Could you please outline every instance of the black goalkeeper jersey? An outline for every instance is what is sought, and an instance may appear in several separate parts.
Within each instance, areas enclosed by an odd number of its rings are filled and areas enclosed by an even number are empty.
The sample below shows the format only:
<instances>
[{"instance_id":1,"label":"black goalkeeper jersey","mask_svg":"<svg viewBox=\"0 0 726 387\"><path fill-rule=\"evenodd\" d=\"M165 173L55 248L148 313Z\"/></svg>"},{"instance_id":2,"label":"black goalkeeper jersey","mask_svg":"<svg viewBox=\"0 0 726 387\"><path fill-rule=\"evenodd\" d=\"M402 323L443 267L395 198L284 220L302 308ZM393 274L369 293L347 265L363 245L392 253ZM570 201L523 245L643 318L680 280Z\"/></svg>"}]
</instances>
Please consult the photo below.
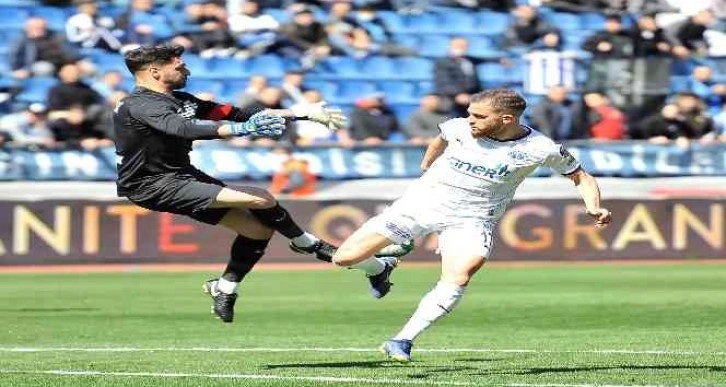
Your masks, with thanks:
<instances>
[{"instance_id":1,"label":"black goalkeeper jersey","mask_svg":"<svg viewBox=\"0 0 726 387\"><path fill-rule=\"evenodd\" d=\"M261 109L251 109L241 110L234 107L201 100L188 93L175 91L170 95L156 92L138 86L131 94L119 102L114 111L113 119L116 138L117 167L118 171L117 188L119 196L126 196L137 187L152 178L192 168L189 156L193 140L219 138L217 131L220 124L214 123L202 123L197 120L223 120L243 122Z\"/></svg>"}]
</instances>

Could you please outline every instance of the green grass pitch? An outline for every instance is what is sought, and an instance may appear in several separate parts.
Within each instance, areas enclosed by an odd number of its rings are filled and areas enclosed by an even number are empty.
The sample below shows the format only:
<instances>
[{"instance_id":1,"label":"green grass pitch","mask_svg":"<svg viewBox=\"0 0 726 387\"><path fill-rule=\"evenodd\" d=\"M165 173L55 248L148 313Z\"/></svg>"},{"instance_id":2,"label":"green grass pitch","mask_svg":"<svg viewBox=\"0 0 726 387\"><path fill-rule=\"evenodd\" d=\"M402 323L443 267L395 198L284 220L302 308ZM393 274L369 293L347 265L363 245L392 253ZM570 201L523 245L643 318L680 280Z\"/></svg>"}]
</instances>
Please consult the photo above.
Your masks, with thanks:
<instances>
[{"instance_id":1,"label":"green grass pitch","mask_svg":"<svg viewBox=\"0 0 726 387\"><path fill-rule=\"evenodd\" d=\"M0 386L438 386L676 386L703 386L726 385L726 265L566 266L486 269L474 280L458 309L421 337L414 348L414 362L406 366L389 362L376 349L381 342L397 332L416 306L421 296L435 283L438 273L435 269L407 268L405 263L394 274L394 290L382 301L368 296L367 282L359 272L343 270L297 271L262 271L251 274L242 288L235 323L224 325L209 314L210 302L199 290L208 273L122 273L114 274L0 275Z\"/></svg>"}]
</instances>

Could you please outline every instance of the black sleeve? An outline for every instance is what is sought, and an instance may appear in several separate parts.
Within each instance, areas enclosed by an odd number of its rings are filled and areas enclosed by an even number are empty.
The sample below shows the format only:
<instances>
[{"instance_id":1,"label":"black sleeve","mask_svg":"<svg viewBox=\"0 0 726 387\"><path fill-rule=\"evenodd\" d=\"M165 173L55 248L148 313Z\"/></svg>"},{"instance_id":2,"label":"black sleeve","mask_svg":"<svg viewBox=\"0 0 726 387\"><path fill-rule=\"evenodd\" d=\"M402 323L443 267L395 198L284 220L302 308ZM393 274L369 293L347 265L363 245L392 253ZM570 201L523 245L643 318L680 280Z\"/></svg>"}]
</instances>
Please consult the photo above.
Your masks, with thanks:
<instances>
[{"instance_id":1,"label":"black sleeve","mask_svg":"<svg viewBox=\"0 0 726 387\"><path fill-rule=\"evenodd\" d=\"M129 107L129 113L133 118L154 129L165 133L171 135L193 140L194 139L213 139L220 138L217 132L220 125L216 124L199 124L194 121L185 119L176 112L173 106L157 101L147 101L138 101Z\"/></svg>"},{"instance_id":2,"label":"black sleeve","mask_svg":"<svg viewBox=\"0 0 726 387\"><path fill-rule=\"evenodd\" d=\"M201 100L188 93L180 92L175 92L175 96L181 99L189 100L193 102L197 105L197 109L195 113L196 118L207 120L219 121L222 120L241 122L247 121L253 115L263 110L262 108L255 106L240 108L238 108L228 104L220 104L210 101Z\"/></svg>"}]
</instances>

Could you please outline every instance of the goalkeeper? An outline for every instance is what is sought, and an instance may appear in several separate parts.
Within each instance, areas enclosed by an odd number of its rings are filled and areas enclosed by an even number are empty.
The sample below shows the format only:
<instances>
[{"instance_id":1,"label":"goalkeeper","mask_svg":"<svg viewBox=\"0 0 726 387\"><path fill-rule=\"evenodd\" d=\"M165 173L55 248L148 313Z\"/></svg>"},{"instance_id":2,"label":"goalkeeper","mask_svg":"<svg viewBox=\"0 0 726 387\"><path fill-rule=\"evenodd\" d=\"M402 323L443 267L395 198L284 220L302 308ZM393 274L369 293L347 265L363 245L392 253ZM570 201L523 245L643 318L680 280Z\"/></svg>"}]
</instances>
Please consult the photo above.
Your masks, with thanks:
<instances>
[{"instance_id":1,"label":"goalkeeper","mask_svg":"<svg viewBox=\"0 0 726 387\"><path fill-rule=\"evenodd\" d=\"M274 230L291 240L290 248L298 253L315 254L319 260L330 261L335 247L302 230L270 193L263 189L251 187L229 188L222 182L191 166L189 155L193 140L226 138L236 136L261 137L278 137L284 130L285 119L308 119L325 125L335 131L345 124L343 115L339 110L312 105L293 112L288 110L242 110L231 106L200 100L187 93L175 91L184 87L190 74L181 56L184 50L181 46L163 45L133 49L125 54L125 63L135 79L135 89L115 107L113 119L116 139L118 178L116 192L139 206L155 211L185 215L203 223L223 226L238 234L231 247L230 260L221 277L206 282L203 287L213 298L213 311L223 322L232 322L239 283L263 255ZM197 119L223 122L209 124L196 121Z\"/></svg>"}]
</instances>

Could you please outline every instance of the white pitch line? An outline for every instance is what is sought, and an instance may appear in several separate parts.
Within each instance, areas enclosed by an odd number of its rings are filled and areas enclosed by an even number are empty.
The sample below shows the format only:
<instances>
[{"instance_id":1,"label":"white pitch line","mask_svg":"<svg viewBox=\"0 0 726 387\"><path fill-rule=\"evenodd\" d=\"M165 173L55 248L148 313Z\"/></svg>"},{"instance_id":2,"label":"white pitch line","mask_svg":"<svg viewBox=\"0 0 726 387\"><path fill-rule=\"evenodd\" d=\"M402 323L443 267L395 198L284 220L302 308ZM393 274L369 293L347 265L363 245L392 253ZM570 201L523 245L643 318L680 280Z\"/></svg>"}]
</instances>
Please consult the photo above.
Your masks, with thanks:
<instances>
[{"instance_id":1,"label":"white pitch line","mask_svg":"<svg viewBox=\"0 0 726 387\"><path fill-rule=\"evenodd\" d=\"M264 347L235 348L231 347L152 347L148 348L132 347L0 347L0 352L134 352L262 352L276 353L283 352L316 352L321 353L344 352L350 353L354 352L365 353L378 352L378 349L370 348L343 347L339 348L321 347L282 348ZM417 348L415 352L424 353L529 353L536 354L559 353L586 354L617 355L670 355L693 356L726 356L726 352L710 352L686 350L635 350L627 349L561 350L533 349L504 349L482 348Z\"/></svg>"},{"instance_id":2,"label":"white pitch line","mask_svg":"<svg viewBox=\"0 0 726 387\"><path fill-rule=\"evenodd\" d=\"M48 375L65 376L98 376L131 377L178 378L236 379L259 380L304 381L336 383L351 383L411 385L444 386L460 386L464 387L475 386L481 386L480 382L437 381L381 378L376 379L366 378L321 376L290 376L263 374L211 374L189 373L166 373L144 372L112 372L81 370L49 370L45 371L5 370L0 370L0 374ZM660 385L613 385L591 384L546 384L510 383L508 384L486 384L491 386L506 387L667 387Z\"/></svg>"}]
</instances>

